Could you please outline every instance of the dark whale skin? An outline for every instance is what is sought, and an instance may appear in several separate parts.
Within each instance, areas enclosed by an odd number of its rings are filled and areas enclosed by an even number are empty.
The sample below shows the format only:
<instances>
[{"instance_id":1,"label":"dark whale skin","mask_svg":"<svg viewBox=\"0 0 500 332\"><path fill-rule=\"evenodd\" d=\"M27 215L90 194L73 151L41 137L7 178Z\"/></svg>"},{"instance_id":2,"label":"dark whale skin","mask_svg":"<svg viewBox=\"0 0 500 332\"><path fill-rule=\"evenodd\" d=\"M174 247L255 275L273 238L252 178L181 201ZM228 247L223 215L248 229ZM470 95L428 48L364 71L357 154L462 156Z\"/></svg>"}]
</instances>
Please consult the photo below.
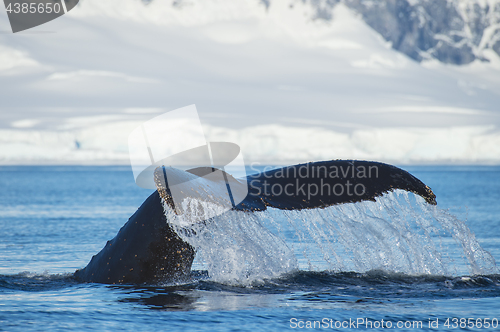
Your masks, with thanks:
<instances>
[{"instance_id":1,"label":"dark whale skin","mask_svg":"<svg viewBox=\"0 0 500 332\"><path fill-rule=\"evenodd\" d=\"M366 201L374 201L384 194L398 189L408 191L420 196L429 204L436 205L435 195L429 187L408 172L388 164L371 161L347 160L332 160L328 161L311 162L279 168L247 176L248 190L249 194L245 200L234 208L243 211L253 211L264 210L268 207L286 210L295 210L324 208L333 205ZM342 185L343 190L342 194L327 193L312 195L305 190L296 190L301 187L306 190L308 186L319 189L326 186L331 188L336 185ZM279 196L271 190L272 186L278 186L282 192ZM364 189L362 193L356 194L353 189L357 186ZM292 188L287 195L283 189L288 186ZM345 190L349 181L349 190ZM303 177L304 173L310 176ZM267 191L264 185L267 184Z\"/></svg>"},{"instance_id":2,"label":"dark whale skin","mask_svg":"<svg viewBox=\"0 0 500 332\"><path fill-rule=\"evenodd\" d=\"M368 201L374 201L385 193L398 189L412 192L424 198L428 204L436 205L435 196L431 189L411 174L394 166L378 162L350 160L331 160L288 166L248 176L244 181L236 179L226 173L226 180L230 180L232 186L248 186L248 193L245 199L232 209L249 212L265 210L270 207L285 210L294 210L324 208L332 205ZM112 240L108 241L106 245L98 254L94 256L86 267L75 272L73 277L79 281L112 284L155 284L166 282L182 281L188 279L195 254L194 248L182 240L169 225L165 217L162 199L169 207L174 208L173 201L167 181L156 181L157 191L150 195ZM362 193L355 194L346 190L341 194L313 195L297 189L304 185L320 187L328 185L332 186L342 184L347 189L347 180L352 188L357 185L364 189ZM201 177L216 170L210 167L203 167L186 171ZM280 195L265 190L275 185L282 188L296 188ZM163 167L158 167L155 171L155 176L160 177L164 174ZM372 169L373 173L363 177L361 172ZM310 176L302 176L308 169Z\"/></svg>"},{"instance_id":3,"label":"dark whale skin","mask_svg":"<svg viewBox=\"0 0 500 332\"><path fill-rule=\"evenodd\" d=\"M129 219L114 238L108 242L100 252L94 256L86 267L75 272L74 277L77 281L110 284L155 284L163 282L172 282L189 278L191 267L195 253L194 249L180 238L167 223L160 197L155 190Z\"/></svg>"}]
</instances>

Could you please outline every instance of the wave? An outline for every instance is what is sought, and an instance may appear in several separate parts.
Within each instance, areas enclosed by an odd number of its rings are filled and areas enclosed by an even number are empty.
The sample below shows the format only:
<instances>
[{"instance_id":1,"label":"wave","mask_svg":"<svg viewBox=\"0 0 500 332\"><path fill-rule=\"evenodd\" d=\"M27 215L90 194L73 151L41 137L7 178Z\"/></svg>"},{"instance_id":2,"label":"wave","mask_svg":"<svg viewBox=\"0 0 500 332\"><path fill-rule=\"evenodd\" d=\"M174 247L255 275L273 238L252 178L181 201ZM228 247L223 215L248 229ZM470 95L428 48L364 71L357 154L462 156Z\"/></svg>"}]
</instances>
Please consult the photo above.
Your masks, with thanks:
<instances>
[{"instance_id":1,"label":"wave","mask_svg":"<svg viewBox=\"0 0 500 332\"><path fill-rule=\"evenodd\" d=\"M285 274L281 276L246 285L231 285L211 280L206 270L193 270L190 280L183 283L146 285L95 285L97 287L128 290L132 293L144 291L158 293L177 291L202 290L207 291L226 291L242 293L262 292L267 293L292 293L298 291L305 292L323 290L334 290L340 293L362 293L366 286L370 288L376 287L379 292L389 290L397 295L397 288L404 288L406 293L399 293L401 297L416 296L421 293L431 292L439 290L446 292L450 292L462 290L491 290L500 296L500 274L461 276L454 277L439 275L411 275L380 270L371 270L364 273L352 272L310 271L297 271ZM71 273L63 274L55 274L22 272L14 275L0 275L0 292L17 291L34 292L56 290L82 285L86 287L90 284L83 284L74 280Z\"/></svg>"},{"instance_id":2,"label":"wave","mask_svg":"<svg viewBox=\"0 0 500 332\"><path fill-rule=\"evenodd\" d=\"M65 288L72 284L76 283L73 278L71 273L58 274L40 273L34 273L25 271L17 274L9 275L0 275L0 291L5 291L9 290L34 292L35 291L44 291Z\"/></svg>"}]
</instances>

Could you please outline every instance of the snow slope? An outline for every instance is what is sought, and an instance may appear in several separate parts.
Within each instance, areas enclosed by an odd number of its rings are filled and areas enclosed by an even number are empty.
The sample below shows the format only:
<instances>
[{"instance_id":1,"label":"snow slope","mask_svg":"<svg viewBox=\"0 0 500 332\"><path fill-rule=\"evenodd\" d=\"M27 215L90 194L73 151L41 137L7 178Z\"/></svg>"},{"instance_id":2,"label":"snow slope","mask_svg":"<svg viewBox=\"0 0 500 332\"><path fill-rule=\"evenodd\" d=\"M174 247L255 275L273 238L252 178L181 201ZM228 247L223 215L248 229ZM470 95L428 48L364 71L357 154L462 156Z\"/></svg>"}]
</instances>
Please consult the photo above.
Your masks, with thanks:
<instances>
[{"instance_id":1,"label":"snow slope","mask_svg":"<svg viewBox=\"0 0 500 332\"><path fill-rule=\"evenodd\" d=\"M316 9L301 1L273 1L269 7L259 0L237 0L173 1L153 1L146 5L139 0L82 0L79 6L62 18L25 32L10 34L5 12L0 14L0 56L0 164L29 163L128 163L127 138L130 131L144 121L163 112L196 103L208 140L229 140L239 144L247 162L284 163L324 159L347 158L369 159L400 163L500 163L500 60L495 52L485 50L490 62L475 61L465 66L446 65L436 61L416 62L395 50L356 13L342 3L333 7L331 20L312 20Z\"/></svg>"}]
</instances>

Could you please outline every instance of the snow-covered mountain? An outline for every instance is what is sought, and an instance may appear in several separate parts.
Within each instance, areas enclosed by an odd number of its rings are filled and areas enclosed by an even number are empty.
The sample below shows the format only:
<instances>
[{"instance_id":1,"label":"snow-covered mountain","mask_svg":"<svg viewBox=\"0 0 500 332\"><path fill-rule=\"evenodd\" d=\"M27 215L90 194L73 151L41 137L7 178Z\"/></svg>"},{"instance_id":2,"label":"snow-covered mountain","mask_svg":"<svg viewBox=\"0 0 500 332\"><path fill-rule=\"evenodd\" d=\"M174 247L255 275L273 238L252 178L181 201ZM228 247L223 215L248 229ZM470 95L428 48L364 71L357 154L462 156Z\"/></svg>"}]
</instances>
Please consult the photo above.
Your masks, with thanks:
<instances>
[{"instance_id":1,"label":"snow-covered mountain","mask_svg":"<svg viewBox=\"0 0 500 332\"><path fill-rule=\"evenodd\" d=\"M491 50L500 56L500 1L496 0L385 0L381 1L367 0L306 0L316 11L314 18L329 20L333 18L332 9L341 2L361 15L366 23L390 42L393 48L407 55L418 62L427 59L436 59L442 62L461 65L469 63L477 59L488 61L489 55L484 51Z\"/></svg>"},{"instance_id":2,"label":"snow-covered mountain","mask_svg":"<svg viewBox=\"0 0 500 332\"><path fill-rule=\"evenodd\" d=\"M0 163L127 163L127 135L140 123L166 111L192 104L197 105L208 140L225 140L238 143L247 161L283 163L334 158L359 158L401 163L500 163L500 110L499 1L481 0L442 1L292 0L81 0L78 6L67 15L37 28L16 34L0 33ZM0 12L0 30L9 31L5 13Z\"/></svg>"},{"instance_id":3,"label":"snow-covered mountain","mask_svg":"<svg viewBox=\"0 0 500 332\"><path fill-rule=\"evenodd\" d=\"M153 9L143 19L162 24L169 24L173 16L184 23L196 25L223 19L274 16L271 7L287 7L288 13L281 11L280 16L301 17L305 20L331 22L334 18L335 8L339 5L347 6L397 50L417 61L436 59L442 62L460 65L469 63L477 59L489 61L489 49L500 56L500 0L316 0L266 0L226 1L210 0L206 1L194 0L136 0ZM138 9L139 4L136 4L134 12L130 12L130 6L124 4L125 10L104 4L104 7L113 11L94 7L94 13L99 12L115 16L122 15L132 19L138 19L137 12L148 13L147 9ZM178 14L163 15L176 10Z\"/></svg>"},{"instance_id":4,"label":"snow-covered mountain","mask_svg":"<svg viewBox=\"0 0 500 332\"><path fill-rule=\"evenodd\" d=\"M339 4L343 4L361 16L364 21L390 43L392 47L417 61L436 59L442 62L460 65L469 63L477 59L488 61L489 56L487 50L491 50L500 56L500 0L345 0L288 0L289 11L298 11L306 13L306 18L313 20L322 20L330 23L334 18L334 10ZM190 7L196 6L196 0L175 0L170 2L172 7L178 10L190 11ZM266 10L280 1L276 0L254 0L264 6ZM142 0L146 5L166 0ZM300 4L305 4L311 7L312 11L304 9Z\"/></svg>"}]
</instances>

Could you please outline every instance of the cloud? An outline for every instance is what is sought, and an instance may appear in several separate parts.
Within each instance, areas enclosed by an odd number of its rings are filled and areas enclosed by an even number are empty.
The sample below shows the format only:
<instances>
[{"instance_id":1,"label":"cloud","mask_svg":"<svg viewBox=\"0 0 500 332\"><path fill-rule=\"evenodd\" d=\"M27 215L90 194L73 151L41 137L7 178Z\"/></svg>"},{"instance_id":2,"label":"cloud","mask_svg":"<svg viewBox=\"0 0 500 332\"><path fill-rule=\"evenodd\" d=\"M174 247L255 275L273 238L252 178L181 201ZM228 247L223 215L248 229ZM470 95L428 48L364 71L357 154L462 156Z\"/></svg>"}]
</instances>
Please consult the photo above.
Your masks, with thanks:
<instances>
[{"instance_id":1,"label":"cloud","mask_svg":"<svg viewBox=\"0 0 500 332\"><path fill-rule=\"evenodd\" d=\"M62 72L57 72L52 74L47 77L47 80L81 80L89 78L109 78L127 81L127 82L140 83L158 83L161 81L159 80L145 77L131 76L123 73L117 72L98 70L76 70L78 71Z\"/></svg>"},{"instance_id":2,"label":"cloud","mask_svg":"<svg viewBox=\"0 0 500 332\"><path fill-rule=\"evenodd\" d=\"M0 72L4 71L3 72L16 69L23 69L35 67L39 66L39 63L33 59L25 52L0 44Z\"/></svg>"}]
</instances>

